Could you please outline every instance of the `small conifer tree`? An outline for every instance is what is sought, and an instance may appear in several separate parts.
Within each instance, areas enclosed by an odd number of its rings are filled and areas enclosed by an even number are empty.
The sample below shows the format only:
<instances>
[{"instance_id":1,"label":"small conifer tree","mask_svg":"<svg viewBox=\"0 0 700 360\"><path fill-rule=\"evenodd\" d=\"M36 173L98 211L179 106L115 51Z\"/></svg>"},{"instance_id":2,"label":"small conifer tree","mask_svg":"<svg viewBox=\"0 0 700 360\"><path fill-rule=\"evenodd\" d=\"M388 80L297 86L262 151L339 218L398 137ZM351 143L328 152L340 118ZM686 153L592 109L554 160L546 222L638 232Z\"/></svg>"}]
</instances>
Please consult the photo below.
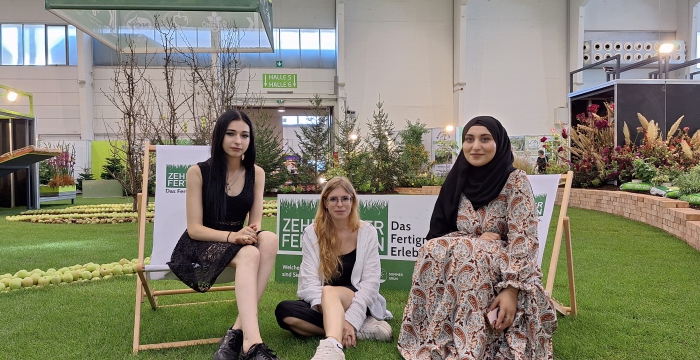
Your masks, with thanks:
<instances>
[{"instance_id":1,"label":"small conifer tree","mask_svg":"<svg viewBox=\"0 0 700 360\"><path fill-rule=\"evenodd\" d=\"M286 156L282 144L281 133L270 121L272 116L268 113L263 111L256 111L251 114L253 125L254 123L256 154L256 164L264 170L266 175L265 182L265 191L269 193L271 189L276 189L287 181L289 177L289 173L285 165Z\"/></svg>"},{"instance_id":2,"label":"small conifer tree","mask_svg":"<svg viewBox=\"0 0 700 360\"><path fill-rule=\"evenodd\" d=\"M367 123L368 127L368 134L365 139L365 143L370 157L369 167L370 181L372 191L390 191L397 186L399 168L397 167L401 150L397 143L397 135L394 130L394 125L383 108L383 102L379 101L377 104L377 111L373 113L373 120Z\"/></svg>"},{"instance_id":3,"label":"small conifer tree","mask_svg":"<svg viewBox=\"0 0 700 360\"><path fill-rule=\"evenodd\" d=\"M312 190L317 192L320 177L325 173L329 164L331 147L330 140L331 134L329 124L329 109L322 105L322 98L317 94L310 99L311 109L310 117L313 123L301 127L301 134L295 131L299 146L299 152L295 152L299 159L297 167L298 173L295 182L300 185L303 185Z\"/></svg>"}]
</instances>

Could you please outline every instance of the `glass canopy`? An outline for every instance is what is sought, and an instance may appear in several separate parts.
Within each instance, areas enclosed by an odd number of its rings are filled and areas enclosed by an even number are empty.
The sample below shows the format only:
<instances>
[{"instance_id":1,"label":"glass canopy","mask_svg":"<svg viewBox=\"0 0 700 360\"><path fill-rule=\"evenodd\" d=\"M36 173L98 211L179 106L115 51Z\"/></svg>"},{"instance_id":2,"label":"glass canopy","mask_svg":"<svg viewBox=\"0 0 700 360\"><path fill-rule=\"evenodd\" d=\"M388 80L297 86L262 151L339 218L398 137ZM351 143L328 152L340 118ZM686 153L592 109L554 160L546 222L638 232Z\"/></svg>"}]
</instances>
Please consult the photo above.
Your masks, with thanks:
<instances>
[{"instance_id":1,"label":"glass canopy","mask_svg":"<svg viewBox=\"0 0 700 360\"><path fill-rule=\"evenodd\" d=\"M46 9L108 46L118 51L130 51L128 43L132 40L135 53L154 53L163 52L165 39L169 39L170 46L188 52L217 52L222 48L234 48L239 52L273 52L272 17L272 0L45 0Z\"/></svg>"}]
</instances>

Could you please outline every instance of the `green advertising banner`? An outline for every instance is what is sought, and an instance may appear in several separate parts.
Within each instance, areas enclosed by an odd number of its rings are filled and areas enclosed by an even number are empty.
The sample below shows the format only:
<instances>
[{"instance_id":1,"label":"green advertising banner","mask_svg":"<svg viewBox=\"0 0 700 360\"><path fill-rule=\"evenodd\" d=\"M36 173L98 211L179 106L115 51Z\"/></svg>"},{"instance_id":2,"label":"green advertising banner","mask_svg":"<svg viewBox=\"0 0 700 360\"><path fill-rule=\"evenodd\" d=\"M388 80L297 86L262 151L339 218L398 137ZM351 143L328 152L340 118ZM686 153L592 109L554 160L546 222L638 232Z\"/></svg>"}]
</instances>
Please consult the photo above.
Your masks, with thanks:
<instances>
[{"instance_id":1,"label":"green advertising banner","mask_svg":"<svg viewBox=\"0 0 700 360\"><path fill-rule=\"evenodd\" d=\"M363 220L372 223L377 230L382 271L381 280L381 289L410 289L414 265L420 248L426 241L425 237L429 229L429 222L437 196L433 195L359 195L360 215ZM301 261L301 239L304 229L314 221L320 195L278 195L278 233L280 246L275 266L275 280L281 282L296 282ZM528 177L534 194L538 219L538 237L540 241L538 260L541 263L557 192L560 175L537 175Z\"/></svg>"},{"instance_id":2,"label":"green advertising banner","mask_svg":"<svg viewBox=\"0 0 700 360\"><path fill-rule=\"evenodd\" d=\"M297 88L297 74L263 74L263 88Z\"/></svg>"},{"instance_id":3,"label":"green advertising banner","mask_svg":"<svg viewBox=\"0 0 700 360\"><path fill-rule=\"evenodd\" d=\"M368 195L359 195L360 215L363 220L371 223L377 230L382 268L381 287L388 289L410 289L414 260L418 253L418 248L424 243L429 219L437 196L431 195L413 195L409 196L395 195L390 196ZM280 248L275 265L275 280L281 282L296 282L301 261L301 238L305 227L311 224L315 216L319 199L319 195L278 195L278 232Z\"/></svg>"}]
</instances>

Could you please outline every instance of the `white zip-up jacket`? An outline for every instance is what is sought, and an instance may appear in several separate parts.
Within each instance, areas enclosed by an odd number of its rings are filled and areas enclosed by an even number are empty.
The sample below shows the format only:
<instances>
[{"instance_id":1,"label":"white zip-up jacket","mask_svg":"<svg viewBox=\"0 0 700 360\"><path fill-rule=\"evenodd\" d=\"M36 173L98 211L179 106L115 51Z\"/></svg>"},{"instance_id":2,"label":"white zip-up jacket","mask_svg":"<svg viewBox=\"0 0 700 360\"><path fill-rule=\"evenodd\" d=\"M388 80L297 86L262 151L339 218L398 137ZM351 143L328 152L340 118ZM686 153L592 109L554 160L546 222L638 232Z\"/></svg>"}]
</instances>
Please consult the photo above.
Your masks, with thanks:
<instances>
[{"instance_id":1,"label":"white zip-up jacket","mask_svg":"<svg viewBox=\"0 0 700 360\"><path fill-rule=\"evenodd\" d=\"M345 319L358 331L366 318L366 314L368 307L372 316L380 320L390 319L394 316L386 309L386 300L379 292L381 271L381 267L378 249L378 238L376 228L368 222L362 221L358 232L356 261L351 276L351 283L357 290L350 306L345 313ZM320 260L320 250L313 223L306 227L302 236L302 248L303 256L298 279L298 287L297 296L310 304L313 309L318 311L318 307L321 303L323 280L319 272Z\"/></svg>"}]
</instances>

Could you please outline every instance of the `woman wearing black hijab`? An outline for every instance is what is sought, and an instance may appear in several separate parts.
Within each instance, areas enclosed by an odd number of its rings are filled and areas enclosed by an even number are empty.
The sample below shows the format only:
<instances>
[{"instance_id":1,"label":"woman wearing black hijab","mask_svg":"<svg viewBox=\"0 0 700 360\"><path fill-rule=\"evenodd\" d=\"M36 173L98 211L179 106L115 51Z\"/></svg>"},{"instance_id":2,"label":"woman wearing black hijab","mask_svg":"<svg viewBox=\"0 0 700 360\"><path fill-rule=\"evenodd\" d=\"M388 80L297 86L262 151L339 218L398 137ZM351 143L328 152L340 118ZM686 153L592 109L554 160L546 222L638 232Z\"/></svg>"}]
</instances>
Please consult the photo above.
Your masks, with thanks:
<instances>
[{"instance_id":1,"label":"woman wearing black hijab","mask_svg":"<svg viewBox=\"0 0 700 360\"><path fill-rule=\"evenodd\" d=\"M541 281L542 274L537 263L538 246L537 231L538 220L531 186L524 172L514 168L510 140L504 127L493 117L481 116L470 120L464 128L462 152L446 179L434 208L426 243L421 247L414 270L412 287L404 313L398 344L399 351L405 359L551 359L553 355L551 336L556 327L556 314ZM495 320L488 320L487 312L499 308Z\"/></svg>"}]
</instances>

